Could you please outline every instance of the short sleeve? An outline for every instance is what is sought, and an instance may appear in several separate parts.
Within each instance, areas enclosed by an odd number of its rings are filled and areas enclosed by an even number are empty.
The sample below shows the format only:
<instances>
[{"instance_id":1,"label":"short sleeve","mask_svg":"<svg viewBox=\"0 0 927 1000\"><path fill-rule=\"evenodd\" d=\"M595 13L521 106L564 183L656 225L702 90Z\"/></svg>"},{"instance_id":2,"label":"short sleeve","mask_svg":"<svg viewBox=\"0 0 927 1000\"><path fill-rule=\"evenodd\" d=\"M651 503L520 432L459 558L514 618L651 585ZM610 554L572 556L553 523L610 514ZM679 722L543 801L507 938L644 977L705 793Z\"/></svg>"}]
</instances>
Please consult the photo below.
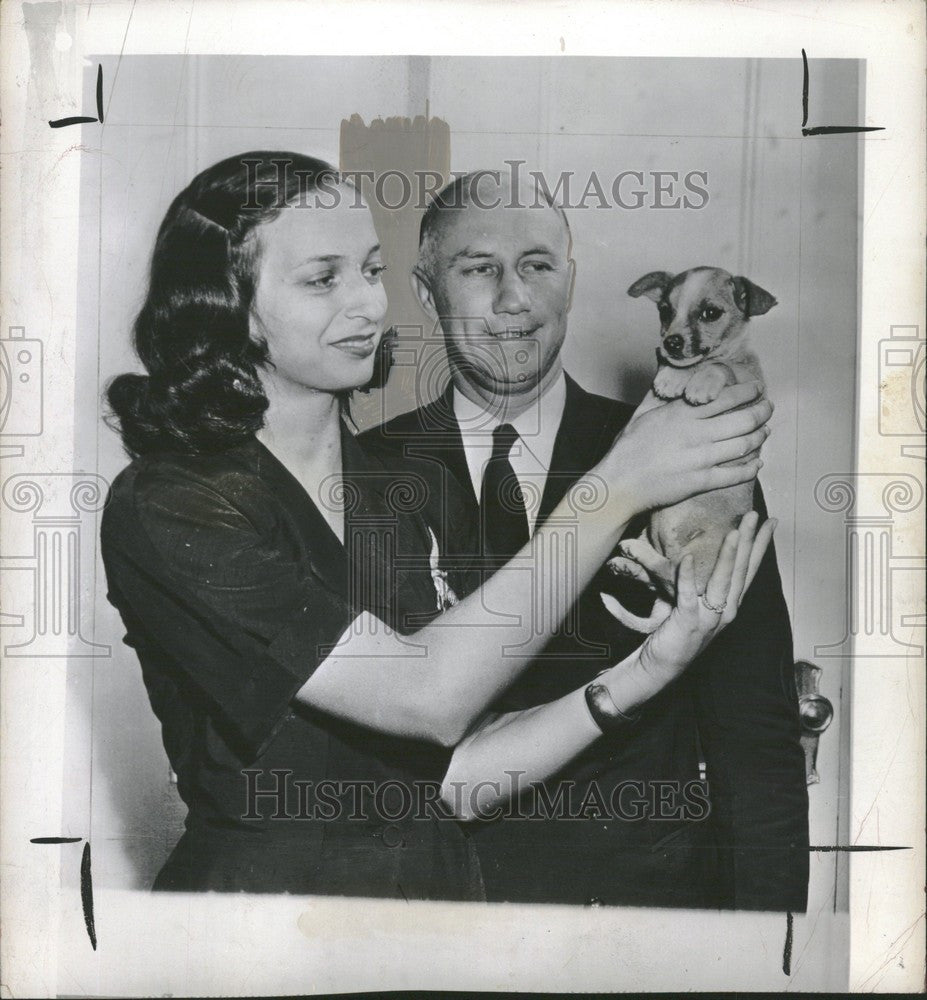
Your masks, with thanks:
<instances>
[{"instance_id":1,"label":"short sleeve","mask_svg":"<svg viewBox=\"0 0 927 1000\"><path fill-rule=\"evenodd\" d=\"M103 516L103 552L112 600L123 613L132 643L133 621L144 642L154 643L234 733L246 757L258 757L287 717L293 697L337 642L356 615L349 598L318 577L285 519L273 517L274 499L268 490L219 490L173 469L138 474L131 491L115 497Z\"/></svg>"}]
</instances>

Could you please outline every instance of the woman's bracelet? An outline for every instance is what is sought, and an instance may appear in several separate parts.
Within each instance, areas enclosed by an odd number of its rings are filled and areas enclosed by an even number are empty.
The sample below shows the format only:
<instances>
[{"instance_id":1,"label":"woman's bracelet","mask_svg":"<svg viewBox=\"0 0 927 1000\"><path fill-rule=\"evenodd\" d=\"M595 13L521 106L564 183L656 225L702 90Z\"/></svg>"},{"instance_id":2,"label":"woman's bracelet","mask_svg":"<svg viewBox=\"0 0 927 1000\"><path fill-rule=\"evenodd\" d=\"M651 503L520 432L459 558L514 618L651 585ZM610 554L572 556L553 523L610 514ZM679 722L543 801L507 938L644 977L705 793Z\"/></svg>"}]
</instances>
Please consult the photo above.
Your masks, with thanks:
<instances>
[{"instance_id":1,"label":"woman's bracelet","mask_svg":"<svg viewBox=\"0 0 927 1000\"><path fill-rule=\"evenodd\" d=\"M607 687L601 683L594 681L585 688L585 698L591 717L604 735L612 735L637 722L641 715L640 707L632 713L623 712L615 703Z\"/></svg>"}]
</instances>

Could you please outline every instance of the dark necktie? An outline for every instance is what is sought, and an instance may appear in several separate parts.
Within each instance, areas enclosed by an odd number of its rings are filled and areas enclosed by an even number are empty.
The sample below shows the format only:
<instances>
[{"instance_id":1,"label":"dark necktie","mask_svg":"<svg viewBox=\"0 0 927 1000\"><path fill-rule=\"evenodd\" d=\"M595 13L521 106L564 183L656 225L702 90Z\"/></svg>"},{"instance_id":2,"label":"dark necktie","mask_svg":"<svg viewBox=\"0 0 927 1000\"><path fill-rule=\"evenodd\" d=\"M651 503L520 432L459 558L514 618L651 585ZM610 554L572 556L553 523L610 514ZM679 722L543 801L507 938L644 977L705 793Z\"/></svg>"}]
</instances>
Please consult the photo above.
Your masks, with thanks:
<instances>
[{"instance_id":1,"label":"dark necktie","mask_svg":"<svg viewBox=\"0 0 927 1000\"><path fill-rule=\"evenodd\" d=\"M493 431L493 450L484 472L480 498L480 508L487 553L506 561L518 552L529 541L529 529L523 494L509 459L509 453L513 444L518 439L518 433L511 424L502 424Z\"/></svg>"}]
</instances>

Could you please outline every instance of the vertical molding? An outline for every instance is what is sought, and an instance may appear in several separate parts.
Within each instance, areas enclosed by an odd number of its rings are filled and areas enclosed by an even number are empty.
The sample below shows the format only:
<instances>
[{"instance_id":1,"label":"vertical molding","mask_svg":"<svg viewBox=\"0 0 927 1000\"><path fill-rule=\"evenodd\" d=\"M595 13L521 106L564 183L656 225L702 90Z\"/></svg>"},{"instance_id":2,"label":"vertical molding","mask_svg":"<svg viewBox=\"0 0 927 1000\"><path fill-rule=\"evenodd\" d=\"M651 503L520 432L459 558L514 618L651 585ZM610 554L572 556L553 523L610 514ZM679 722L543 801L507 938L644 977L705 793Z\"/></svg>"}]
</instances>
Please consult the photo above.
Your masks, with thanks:
<instances>
[{"instance_id":1,"label":"vertical molding","mask_svg":"<svg viewBox=\"0 0 927 1000\"><path fill-rule=\"evenodd\" d=\"M755 226L755 205L757 194L758 153L760 90L760 59L745 60L745 80L742 128L739 238L737 256L737 273L749 275L753 274Z\"/></svg>"},{"instance_id":2,"label":"vertical molding","mask_svg":"<svg viewBox=\"0 0 927 1000\"><path fill-rule=\"evenodd\" d=\"M431 66L432 56L409 56L408 61L408 86L406 115L413 120L417 116L423 116L428 117L428 109L430 105L431 73Z\"/></svg>"}]
</instances>

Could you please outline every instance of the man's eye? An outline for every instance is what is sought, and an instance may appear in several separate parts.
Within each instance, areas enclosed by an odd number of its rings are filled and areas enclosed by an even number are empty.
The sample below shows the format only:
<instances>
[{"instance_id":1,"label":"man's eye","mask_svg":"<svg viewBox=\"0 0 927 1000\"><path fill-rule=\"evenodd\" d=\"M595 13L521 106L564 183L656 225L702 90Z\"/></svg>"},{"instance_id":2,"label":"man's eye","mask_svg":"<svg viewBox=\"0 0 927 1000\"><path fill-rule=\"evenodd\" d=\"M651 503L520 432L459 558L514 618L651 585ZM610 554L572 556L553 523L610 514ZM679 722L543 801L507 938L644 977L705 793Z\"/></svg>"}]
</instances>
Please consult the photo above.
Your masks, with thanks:
<instances>
[{"instance_id":1,"label":"man's eye","mask_svg":"<svg viewBox=\"0 0 927 1000\"><path fill-rule=\"evenodd\" d=\"M367 279L372 283L376 283L380 281L382 275L387 269L386 265L378 264L367 268L365 272Z\"/></svg>"},{"instance_id":2,"label":"man's eye","mask_svg":"<svg viewBox=\"0 0 927 1000\"><path fill-rule=\"evenodd\" d=\"M703 309L700 315L700 319L707 322L713 322L719 319L723 315L723 311L713 306L708 306Z\"/></svg>"},{"instance_id":3,"label":"man's eye","mask_svg":"<svg viewBox=\"0 0 927 1000\"><path fill-rule=\"evenodd\" d=\"M530 261L525 264L525 266L528 270L536 272L548 272L553 270L553 268L548 262L542 261Z\"/></svg>"},{"instance_id":4,"label":"man's eye","mask_svg":"<svg viewBox=\"0 0 927 1000\"><path fill-rule=\"evenodd\" d=\"M481 264L465 269L464 273L468 275L485 276L493 273L493 266L489 264Z\"/></svg>"}]
</instances>

